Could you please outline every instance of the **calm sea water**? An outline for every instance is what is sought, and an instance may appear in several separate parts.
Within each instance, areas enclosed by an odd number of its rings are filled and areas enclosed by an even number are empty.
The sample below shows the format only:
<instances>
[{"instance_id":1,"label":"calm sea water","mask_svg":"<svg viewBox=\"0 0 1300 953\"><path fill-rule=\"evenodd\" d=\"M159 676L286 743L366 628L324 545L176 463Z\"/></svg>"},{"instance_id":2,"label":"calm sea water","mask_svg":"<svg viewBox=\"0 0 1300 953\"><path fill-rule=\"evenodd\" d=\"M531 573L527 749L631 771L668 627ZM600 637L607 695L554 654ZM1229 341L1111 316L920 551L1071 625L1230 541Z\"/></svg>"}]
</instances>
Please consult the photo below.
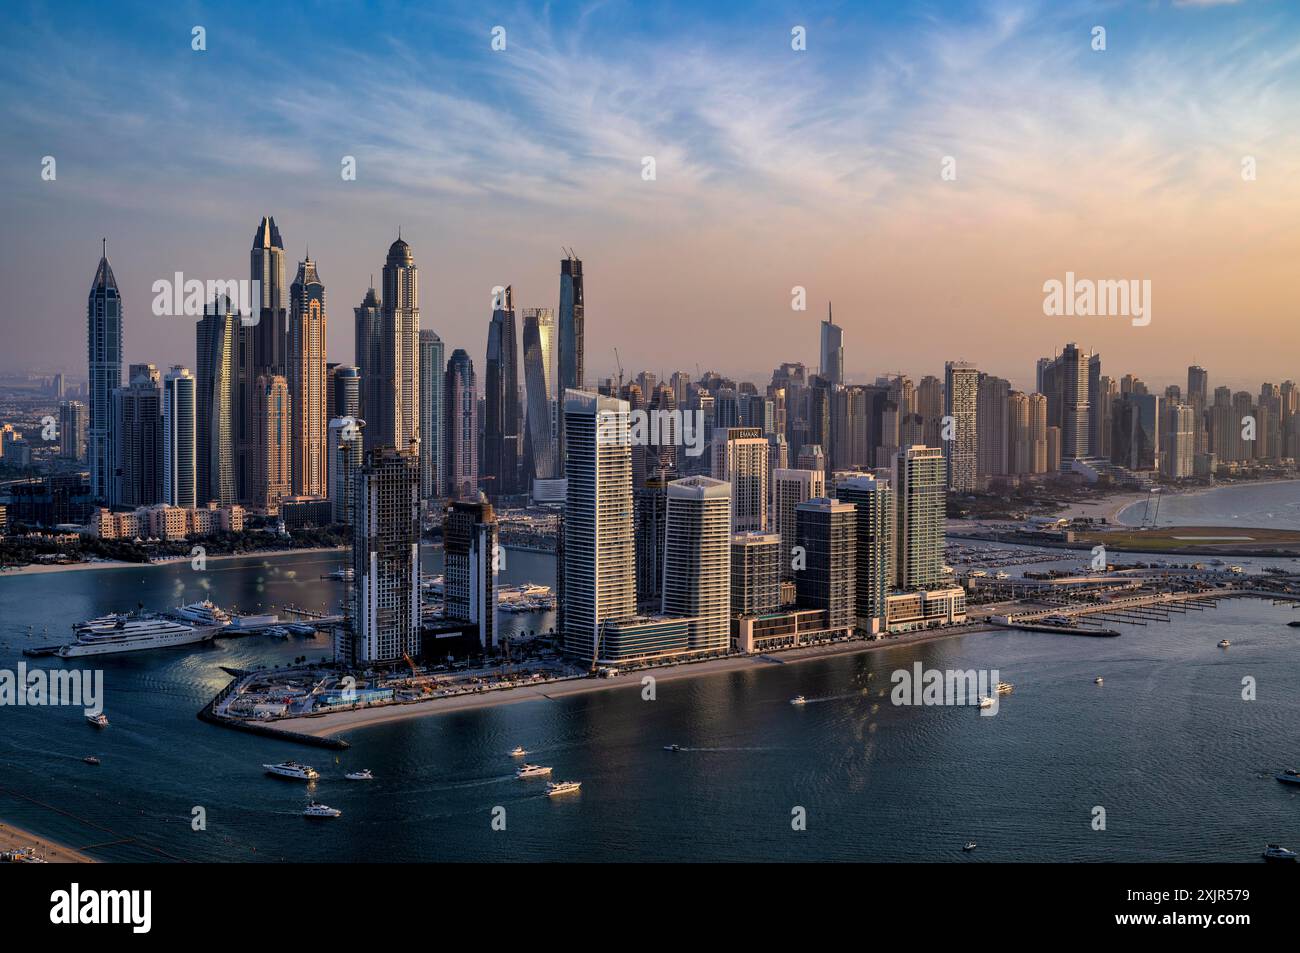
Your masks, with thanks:
<instances>
[{"instance_id":1,"label":"calm sea water","mask_svg":"<svg viewBox=\"0 0 1300 953\"><path fill-rule=\"evenodd\" d=\"M357 861L528 860L1255 860L1265 840L1300 845L1300 795L1272 780L1273 771L1300 764L1300 631L1284 624L1300 612L1243 599L1169 623L1125 627L1117 640L1020 633L975 634L923 645L659 684L655 701L643 701L637 687L404 721L350 733L351 749L335 752L250 736L199 722L194 713L229 680L219 665L277 664L329 652L324 638L277 642L257 635L208 646L102 658L111 728L100 732L85 725L78 709L0 709L0 786L42 803L0 794L0 816L9 821L113 859ZM15 666L29 625L63 634L73 621L142 602L155 608L207 596L224 605L295 604L324 608L337 601L341 584L318 579L340 561L333 553L212 563L203 575L181 566L0 578L0 668ZM1017 686L993 718L968 708L896 708L887 696L891 672L918 662L937 669L994 669ZM265 777L260 764L291 758L314 764L323 774L312 793L345 813L339 820L312 823L300 817L306 786ZM515 781L509 749L518 743L562 778L583 781L580 794L548 800L542 781ZM507 580L552 583L551 559L512 551ZM346 782L341 775L365 766L376 773L373 783ZM195 806L206 809L207 831L190 829ZM1241 700L1243 677L1258 684L1258 700ZM1106 831L1090 829L1095 806L1106 809ZM792 810L806 810L807 831L791 830ZM505 808L506 830L490 827L497 807ZM90 752L103 758L98 768L80 762ZM974 839L979 850L963 855L961 843ZM28 660L56 667L83 662Z\"/></svg>"},{"instance_id":2,"label":"calm sea water","mask_svg":"<svg viewBox=\"0 0 1300 953\"><path fill-rule=\"evenodd\" d=\"M1300 481L1277 481L1254 485L1244 484L1225 486L1191 494L1164 494L1157 511L1154 501L1149 505L1144 501L1125 508L1119 516L1119 522L1126 525L1140 526L1149 512L1157 515L1156 524L1162 526L1268 527L1286 529L1300 529Z\"/></svg>"}]
</instances>

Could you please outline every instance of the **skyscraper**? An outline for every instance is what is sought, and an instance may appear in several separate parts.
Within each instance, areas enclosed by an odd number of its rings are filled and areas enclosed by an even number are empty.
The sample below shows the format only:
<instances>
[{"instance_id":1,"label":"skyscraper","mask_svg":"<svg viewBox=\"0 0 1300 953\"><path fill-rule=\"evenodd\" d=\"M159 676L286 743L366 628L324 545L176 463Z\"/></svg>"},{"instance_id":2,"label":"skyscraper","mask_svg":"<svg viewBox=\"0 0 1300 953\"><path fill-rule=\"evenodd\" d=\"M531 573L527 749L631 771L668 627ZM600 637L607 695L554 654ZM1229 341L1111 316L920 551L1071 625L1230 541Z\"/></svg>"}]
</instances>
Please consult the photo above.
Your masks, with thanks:
<instances>
[{"instance_id":1,"label":"skyscraper","mask_svg":"<svg viewBox=\"0 0 1300 953\"><path fill-rule=\"evenodd\" d=\"M516 325L512 288L507 285L497 298L488 331L485 377L485 417L483 431L483 458L480 462L481 476L491 498L516 493L519 457L519 430L520 416Z\"/></svg>"},{"instance_id":2,"label":"skyscraper","mask_svg":"<svg viewBox=\"0 0 1300 953\"><path fill-rule=\"evenodd\" d=\"M308 257L301 263L290 289L290 307L287 375L292 422L291 429L291 493L302 496L327 496L327 464L326 349L327 317L325 291L314 262Z\"/></svg>"},{"instance_id":3,"label":"skyscraper","mask_svg":"<svg viewBox=\"0 0 1300 953\"><path fill-rule=\"evenodd\" d=\"M364 457L363 431L365 422L354 417L337 417L330 421L328 441L329 447L329 495L333 522L352 525L355 518L355 504Z\"/></svg>"},{"instance_id":4,"label":"skyscraper","mask_svg":"<svg viewBox=\"0 0 1300 953\"><path fill-rule=\"evenodd\" d=\"M202 317L196 326L195 403L196 431L196 490L198 502L216 501L222 507L237 502L236 443L237 351L240 333L240 317L227 297L219 296L206 305Z\"/></svg>"},{"instance_id":5,"label":"skyscraper","mask_svg":"<svg viewBox=\"0 0 1300 953\"><path fill-rule=\"evenodd\" d=\"M856 506L856 581L855 588L857 629L862 632L877 633L885 629L886 600L892 581L894 514L893 493L888 483L869 474L861 474L840 482L836 488L836 498Z\"/></svg>"},{"instance_id":6,"label":"skyscraper","mask_svg":"<svg viewBox=\"0 0 1300 953\"><path fill-rule=\"evenodd\" d=\"M263 399L258 382L261 377L282 376L286 373L286 319L284 284L284 245L274 218L264 215L255 234L250 252L250 279L259 283L259 300L252 303L255 323L240 321L236 355L237 378L235 403L236 493L241 501L254 501L264 487L267 465L263 457L265 429L259 415L259 408Z\"/></svg>"},{"instance_id":7,"label":"skyscraper","mask_svg":"<svg viewBox=\"0 0 1300 953\"><path fill-rule=\"evenodd\" d=\"M457 500L447 504L443 525L444 551L444 612L446 617L475 623L478 627L480 645L486 651L496 648L500 642L497 624L498 524L492 505L483 498L477 501Z\"/></svg>"},{"instance_id":8,"label":"skyscraper","mask_svg":"<svg viewBox=\"0 0 1300 953\"><path fill-rule=\"evenodd\" d=\"M978 452L977 481L980 488L985 487L995 478L1007 475L1010 471L1011 430L1010 423L1010 383L1004 379L988 374L981 374L979 378L977 400L977 444Z\"/></svg>"},{"instance_id":9,"label":"skyscraper","mask_svg":"<svg viewBox=\"0 0 1300 953\"><path fill-rule=\"evenodd\" d=\"M895 495L894 576L896 588L908 591L932 589L941 583L944 548L944 527L946 516L946 501L943 452L937 448L913 446L901 450L895 462L892 483Z\"/></svg>"},{"instance_id":10,"label":"skyscraper","mask_svg":"<svg viewBox=\"0 0 1300 953\"><path fill-rule=\"evenodd\" d=\"M663 596L663 612L667 615L689 618L688 645L691 652L725 652L730 643L731 579L731 484L701 476L693 476L668 483L667 494Z\"/></svg>"},{"instance_id":11,"label":"skyscraper","mask_svg":"<svg viewBox=\"0 0 1300 953\"><path fill-rule=\"evenodd\" d=\"M831 306L828 302L828 317L820 324L820 352L821 356L820 375L831 385L842 385L844 381L844 361L843 328L833 323Z\"/></svg>"},{"instance_id":12,"label":"skyscraper","mask_svg":"<svg viewBox=\"0 0 1300 953\"><path fill-rule=\"evenodd\" d=\"M60 401L59 410L58 432L61 458L84 462L87 452L88 423L89 419L87 404L74 400Z\"/></svg>"},{"instance_id":13,"label":"skyscraper","mask_svg":"<svg viewBox=\"0 0 1300 953\"><path fill-rule=\"evenodd\" d=\"M353 648L358 664L392 664L421 653L421 636L419 547L420 535L420 479L418 449L413 442L404 449L382 447L367 453L365 464L359 475L353 541Z\"/></svg>"},{"instance_id":14,"label":"skyscraper","mask_svg":"<svg viewBox=\"0 0 1300 953\"><path fill-rule=\"evenodd\" d=\"M728 481L731 485L732 532L764 532L768 527L768 442L760 428L733 427L715 431L712 452L713 479Z\"/></svg>"},{"instance_id":15,"label":"skyscraper","mask_svg":"<svg viewBox=\"0 0 1300 953\"><path fill-rule=\"evenodd\" d=\"M528 476L534 480L548 480L554 478L557 472L556 449L553 434L553 403L554 375L553 358L555 326L554 316L550 309L525 309L523 321L523 349L526 403L526 439L524 456L529 465Z\"/></svg>"},{"instance_id":16,"label":"skyscraper","mask_svg":"<svg viewBox=\"0 0 1300 953\"><path fill-rule=\"evenodd\" d=\"M327 412L331 419L338 417L360 417L361 377L360 367L353 365L328 365L328 374L329 394L327 400Z\"/></svg>"},{"instance_id":17,"label":"skyscraper","mask_svg":"<svg viewBox=\"0 0 1300 953\"><path fill-rule=\"evenodd\" d=\"M364 420L371 414L379 415L386 407L383 364L383 324L380 300L375 288L369 287L360 305L354 309L355 357L359 370L359 414ZM365 435L367 451L379 445L377 435L372 429ZM391 378L388 385L391 390Z\"/></svg>"},{"instance_id":18,"label":"skyscraper","mask_svg":"<svg viewBox=\"0 0 1300 953\"><path fill-rule=\"evenodd\" d=\"M110 454L112 476L108 497L110 505L128 507L150 506L162 501L163 483L162 474L163 460L162 405L159 373L153 364L137 364L130 367L128 386L115 389L112 393L112 431L114 439Z\"/></svg>"},{"instance_id":19,"label":"skyscraper","mask_svg":"<svg viewBox=\"0 0 1300 953\"><path fill-rule=\"evenodd\" d=\"M793 579L792 550L797 544L797 530L796 507L807 500L822 497L826 494L825 472L821 470L807 469L778 469L773 473L773 521L772 530L781 537L781 579Z\"/></svg>"},{"instance_id":20,"label":"skyscraper","mask_svg":"<svg viewBox=\"0 0 1300 953\"><path fill-rule=\"evenodd\" d=\"M472 361L463 349L456 349L448 361L445 378L444 411L445 415L444 486L447 495L454 498L471 500L478 499L478 439L476 379Z\"/></svg>"},{"instance_id":21,"label":"skyscraper","mask_svg":"<svg viewBox=\"0 0 1300 953\"><path fill-rule=\"evenodd\" d=\"M445 391L444 374L445 362L444 343L434 330L421 330L419 335L420 363L421 495L423 499L441 498L448 495L443 472L444 458L445 417L444 410Z\"/></svg>"},{"instance_id":22,"label":"skyscraper","mask_svg":"<svg viewBox=\"0 0 1300 953\"><path fill-rule=\"evenodd\" d=\"M945 408L946 422L951 429L950 439L944 439L942 444L946 461L947 488L954 492L972 492L978 489L978 392L979 372L972 363L948 362L945 366Z\"/></svg>"},{"instance_id":23,"label":"skyscraper","mask_svg":"<svg viewBox=\"0 0 1300 953\"><path fill-rule=\"evenodd\" d=\"M731 543L731 615L759 615L776 611L780 604L781 537L777 534L743 533L733 535Z\"/></svg>"},{"instance_id":24,"label":"skyscraper","mask_svg":"<svg viewBox=\"0 0 1300 953\"><path fill-rule=\"evenodd\" d=\"M557 396L562 405L565 391L569 389L582 390L585 386L585 330L584 283L582 261L569 252L561 264L557 349L558 353ZM557 476L563 476L565 467L564 432L565 417L562 407L557 417Z\"/></svg>"},{"instance_id":25,"label":"skyscraper","mask_svg":"<svg viewBox=\"0 0 1300 953\"><path fill-rule=\"evenodd\" d=\"M561 570L564 605L562 638L566 654L593 659L603 625L636 615L635 564L628 409L626 401L570 389L564 393L565 432L568 440L568 462Z\"/></svg>"},{"instance_id":26,"label":"skyscraper","mask_svg":"<svg viewBox=\"0 0 1300 953\"><path fill-rule=\"evenodd\" d=\"M196 381L187 368L178 365L173 367L163 379L163 502L176 507L193 508L197 505L196 430Z\"/></svg>"},{"instance_id":27,"label":"skyscraper","mask_svg":"<svg viewBox=\"0 0 1300 953\"><path fill-rule=\"evenodd\" d=\"M377 367L373 371L366 363L362 363L363 387L369 401L363 400L362 414L367 423L366 433L369 446L384 446L406 448L410 441L420 439L419 410L419 303L418 274L409 245L399 237L390 247L382 273L382 289L379 306ZM369 315L358 313L358 325ZM373 378L375 382L373 390L364 382Z\"/></svg>"},{"instance_id":28,"label":"skyscraper","mask_svg":"<svg viewBox=\"0 0 1300 953\"><path fill-rule=\"evenodd\" d=\"M856 507L850 503L823 497L803 502L796 507L797 539L805 553L806 565L794 575L799 608L818 609L827 612L827 628L853 630L857 619L857 552Z\"/></svg>"},{"instance_id":29,"label":"skyscraper","mask_svg":"<svg viewBox=\"0 0 1300 953\"><path fill-rule=\"evenodd\" d=\"M89 294L87 307L89 440L88 450L91 475L91 495L95 500L107 501L111 494L113 441L112 393L121 386L123 350L122 302L105 250L98 264Z\"/></svg>"},{"instance_id":30,"label":"skyscraper","mask_svg":"<svg viewBox=\"0 0 1300 953\"><path fill-rule=\"evenodd\" d=\"M280 501L290 494L291 478L290 430L291 424L289 395L287 382L281 374L263 374L257 378L255 390L255 417L258 427L254 458L258 468L253 475L252 504L272 515L279 513Z\"/></svg>"}]
</instances>

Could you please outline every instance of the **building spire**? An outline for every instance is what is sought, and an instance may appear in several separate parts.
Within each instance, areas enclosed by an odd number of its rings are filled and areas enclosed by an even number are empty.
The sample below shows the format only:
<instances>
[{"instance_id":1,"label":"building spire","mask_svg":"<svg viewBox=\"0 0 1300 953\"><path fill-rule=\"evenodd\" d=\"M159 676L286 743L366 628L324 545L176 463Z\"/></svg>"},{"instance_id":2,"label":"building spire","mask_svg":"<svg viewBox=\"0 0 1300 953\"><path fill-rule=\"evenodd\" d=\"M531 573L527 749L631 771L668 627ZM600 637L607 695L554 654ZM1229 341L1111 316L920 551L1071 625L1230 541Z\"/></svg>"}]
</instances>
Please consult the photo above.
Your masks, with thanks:
<instances>
[{"instance_id":1,"label":"building spire","mask_svg":"<svg viewBox=\"0 0 1300 953\"><path fill-rule=\"evenodd\" d=\"M106 237L101 239L102 246L101 255L102 258L106 258Z\"/></svg>"}]
</instances>

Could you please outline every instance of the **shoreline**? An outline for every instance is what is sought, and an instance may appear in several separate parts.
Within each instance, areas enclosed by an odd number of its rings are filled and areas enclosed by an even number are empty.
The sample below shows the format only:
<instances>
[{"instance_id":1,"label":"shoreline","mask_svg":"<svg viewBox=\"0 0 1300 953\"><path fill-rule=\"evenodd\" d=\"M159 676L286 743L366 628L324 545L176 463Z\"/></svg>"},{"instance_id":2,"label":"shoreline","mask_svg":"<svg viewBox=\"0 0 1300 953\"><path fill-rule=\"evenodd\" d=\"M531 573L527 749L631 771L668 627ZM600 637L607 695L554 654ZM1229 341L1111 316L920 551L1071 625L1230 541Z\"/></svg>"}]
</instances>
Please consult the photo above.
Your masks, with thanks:
<instances>
[{"instance_id":1,"label":"shoreline","mask_svg":"<svg viewBox=\"0 0 1300 953\"><path fill-rule=\"evenodd\" d=\"M92 561L67 564L44 564L34 563L26 565L0 568L0 577L38 575L61 572L121 569L146 569L189 562L192 557L188 555L166 557L144 563L140 563L112 560ZM314 553L347 552L347 546L333 547L305 547L267 550L239 553L209 555L205 557L208 562L214 562L245 558L280 556Z\"/></svg>"},{"instance_id":2,"label":"shoreline","mask_svg":"<svg viewBox=\"0 0 1300 953\"><path fill-rule=\"evenodd\" d=\"M27 830L0 820L0 851L4 851L35 846L39 848L42 856L50 863L100 863L95 858L42 835L34 834Z\"/></svg>"},{"instance_id":3,"label":"shoreline","mask_svg":"<svg viewBox=\"0 0 1300 953\"><path fill-rule=\"evenodd\" d=\"M934 629L876 640L858 640L792 649L769 654L739 655L705 661L648 667L609 678L580 677L512 688L340 712L311 717L299 717L261 724L268 732L281 732L292 742L291 733L323 738L341 733L409 719L530 701L554 700L571 696L621 688L638 689L644 676L653 675L657 683L735 672L920 644L968 635L1002 631L999 627L982 623L973 623L962 627Z\"/></svg>"}]
</instances>

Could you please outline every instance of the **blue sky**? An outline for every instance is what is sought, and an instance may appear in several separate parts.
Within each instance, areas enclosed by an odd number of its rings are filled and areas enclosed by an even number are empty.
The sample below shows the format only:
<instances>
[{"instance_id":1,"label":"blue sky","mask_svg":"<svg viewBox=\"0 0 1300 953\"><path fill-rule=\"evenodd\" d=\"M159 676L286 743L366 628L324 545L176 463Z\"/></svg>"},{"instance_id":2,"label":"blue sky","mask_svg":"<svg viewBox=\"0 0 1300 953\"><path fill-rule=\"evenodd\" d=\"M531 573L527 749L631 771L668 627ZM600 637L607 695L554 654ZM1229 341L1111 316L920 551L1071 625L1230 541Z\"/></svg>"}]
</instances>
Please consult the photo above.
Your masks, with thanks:
<instances>
[{"instance_id":1,"label":"blue sky","mask_svg":"<svg viewBox=\"0 0 1300 953\"><path fill-rule=\"evenodd\" d=\"M1257 357L1300 342L1289 289L1300 200L1300 14L1291 2L1003 2L790 4L305 4L6 4L0 19L3 329L28 328L0 365L80 368L84 297L104 234L127 302L127 359L193 362L192 328L148 313L151 281L179 270L196 277L241 277L260 215L275 214L293 263L309 244L328 292L331 360L351 359L352 313L400 224L421 268L423 323L481 360L492 286L513 283L520 306L556 306L559 246L573 246L587 263L590 369L612 371L612 347L653 371L707 367L763 378L782 359L816 360L816 318L829 298L846 330L849 374L859 380L889 369L940 374L944 359L969 359L1024 386L1036 356L1075 338L1155 383L1199 359L1217 382L1294 376L1300 369ZM1065 324L1041 314L1041 283L1066 271L1154 280L1156 319L1140 333L1119 323ZM790 287L807 286L812 312L791 315ZM1242 155L1257 157L1260 178L1246 186L1238 173ZM41 156L57 157L57 181L40 181ZM807 51L790 50L792 26L807 27ZM957 181L939 179L941 157L956 157ZM357 181L340 178L342 156L356 156ZM192 26L206 28L207 51L191 50ZM1093 26L1106 27L1106 51L1090 49ZM656 157L656 181L640 177L644 155ZM506 50L491 50L491 29L506 28Z\"/></svg>"}]
</instances>

